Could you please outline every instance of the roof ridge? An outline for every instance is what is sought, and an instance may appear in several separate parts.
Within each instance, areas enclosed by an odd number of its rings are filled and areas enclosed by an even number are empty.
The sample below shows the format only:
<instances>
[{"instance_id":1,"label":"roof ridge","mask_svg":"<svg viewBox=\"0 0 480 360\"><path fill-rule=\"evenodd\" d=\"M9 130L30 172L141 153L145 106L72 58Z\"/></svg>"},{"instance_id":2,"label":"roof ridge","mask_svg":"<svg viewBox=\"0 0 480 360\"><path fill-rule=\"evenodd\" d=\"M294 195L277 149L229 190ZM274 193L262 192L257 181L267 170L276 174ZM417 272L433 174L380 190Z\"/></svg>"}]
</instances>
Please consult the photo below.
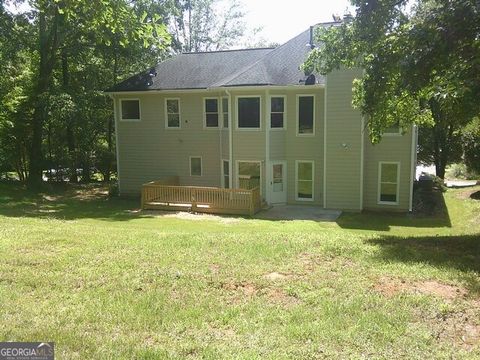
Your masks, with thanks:
<instances>
[{"instance_id":1,"label":"roof ridge","mask_svg":"<svg viewBox=\"0 0 480 360\"><path fill-rule=\"evenodd\" d=\"M252 64L248 65L244 68L241 69L230 77L228 78L223 79L214 84L214 86L220 86L225 85L254 67L256 65L261 62L269 55L278 50L282 48L295 39L301 36L306 32L310 30L308 29L300 33L286 42L275 48L274 48Z\"/></svg>"},{"instance_id":2,"label":"roof ridge","mask_svg":"<svg viewBox=\"0 0 480 360\"><path fill-rule=\"evenodd\" d=\"M274 47L261 47L257 48L252 48L232 49L219 50L211 51L207 51L187 52L182 52L181 55L203 54L207 54L225 52L231 52L242 51L261 50L273 50L276 48Z\"/></svg>"}]
</instances>

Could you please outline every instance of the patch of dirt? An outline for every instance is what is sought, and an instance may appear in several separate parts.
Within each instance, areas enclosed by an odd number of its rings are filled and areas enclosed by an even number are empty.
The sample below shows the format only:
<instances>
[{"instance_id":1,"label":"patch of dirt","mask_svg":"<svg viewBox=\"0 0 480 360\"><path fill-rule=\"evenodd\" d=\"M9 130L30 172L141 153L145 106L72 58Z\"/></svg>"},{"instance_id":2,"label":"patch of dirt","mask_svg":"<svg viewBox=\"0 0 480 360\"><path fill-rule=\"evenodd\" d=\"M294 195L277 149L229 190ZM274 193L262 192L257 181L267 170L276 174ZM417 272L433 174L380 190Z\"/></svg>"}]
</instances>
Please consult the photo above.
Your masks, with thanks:
<instances>
[{"instance_id":1,"label":"patch of dirt","mask_svg":"<svg viewBox=\"0 0 480 360\"><path fill-rule=\"evenodd\" d=\"M270 288L272 289L267 289L265 294L271 303L280 304L286 306L290 306L298 304L301 302L297 297L290 295L282 289L276 288Z\"/></svg>"},{"instance_id":2,"label":"patch of dirt","mask_svg":"<svg viewBox=\"0 0 480 360\"><path fill-rule=\"evenodd\" d=\"M440 283L436 281L424 281L415 283L416 289L418 292L429 295L434 295L446 299L450 299L450 300L454 299L458 297L462 297L466 296L467 292L464 288Z\"/></svg>"},{"instance_id":3,"label":"patch of dirt","mask_svg":"<svg viewBox=\"0 0 480 360\"><path fill-rule=\"evenodd\" d=\"M218 274L220 269L220 265L216 264L210 264L209 269L210 270L212 274Z\"/></svg>"},{"instance_id":4,"label":"patch of dirt","mask_svg":"<svg viewBox=\"0 0 480 360\"><path fill-rule=\"evenodd\" d=\"M174 212L166 211L142 211L142 214L145 214L158 217L175 218L184 220L203 221L207 220L216 221L225 224L229 224L241 222L242 218L231 217L229 216L224 216L208 214L196 213L192 213L185 211Z\"/></svg>"},{"instance_id":5,"label":"patch of dirt","mask_svg":"<svg viewBox=\"0 0 480 360\"><path fill-rule=\"evenodd\" d=\"M356 265L355 262L347 258L340 257L326 256L308 253L301 253L299 259L299 261L303 268L307 273L311 273L315 271L321 267L326 268L328 272L332 273L336 273L345 269L352 268Z\"/></svg>"},{"instance_id":6,"label":"patch of dirt","mask_svg":"<svg viewBox=\"0 0 480 360\"><path fill-rule=\"evenodd\" d=\"M87 201L96 200L100 198L104 198L108 196L108 189L107 189L103 187L98 187L100 188L84 188L75 190L72 197L75 199L82 201Z\"/></svg>"},{"instance_id":7,"label":"patch of dirt","mask_svg":"<svg viewBox=\"0 0 480 360\"><path fill-rule=\"evenodd\" d=\"M452 300L459 297L464 297L467 295L467 291L462 287L452 285L444 284L434 280L411 282L407 282L401 279L386 277L381 277L376 285L374 285L374 289L387 297L392 297L400 293L405 292L437 296L446 300Z\"/></svg>"},{"instance_id":8,"label":"patch of dirt","mask_svg":"<svg viewBox=\"0 0 480 360\"><path fill-rule=\"evenodd\" d=\"M462 309L445 313L446 312L440 312L436 314L418 314L419 321L427 325L431 332L433 338L440 341L446 342L465 349L470 350L476 347L480 349L480 305L478 301L472 301L467 303L466 307Z\"/></svg>"},{"instance_id":9,"label":"patch of dirt","mask_svg":"<svg viewBox=\"0 0 480 360\"><path fill-rule=\"evenodd\" d=\"M61 200L63 197L59 195L52 195L44 194L43 193L42 198L44 201L53 202Z\"/></svg>"},{"instance_id":10,"label":"patch of dirt","mask_svg":"<svg viewBox=\"0 0 480 360\"><path fill-rule=\"evenodd\" d=\"M435 340L447 342L465 349L469 350L475 347L480 347L480 300L467 300L467 291L463 287L445 284L434 280L410 282L401 279L389 277L381 277L378 282L374 285L374 289L389 298L397 295L400 293L415 293L435 296L445 301L446 309L440 309L432 313L425 313L420 310L416 311L416 317L417 321L427 326ZM455 306L451 305L456 299ZM462 299L462 303L457 301Z\"/></svg>"},{"instance_id":11,"label":"patch of dirt","mask_svg":"<svg viewBox=\"0 0 480 360\"><path fill-rule=\"evenodd\" d=\"M274 272L264 275L264 278L270 281L284 280L292 276L290 275L277 272Z\"/></svg>"},{"instance_id":12,"label":"patch of dirt","mask_svg":"<svg viewBox=\"0 0 480 360\"><path fill-rule=\"evenodd\" d=\"M233 283L224 283L221 287L229 292L232 297L230 300L234 303L239 303L246 300L250 300L256 297L261 297L266 298L267 301L274 304L282 305L286 307L292 306L300 303L302 301L294 296L289 294L283 289L275 287L261 287L249 282Z\"/></svg>"},{"instance_id":13,"label":"patch of dirt","mask_svg":"<svg viewBox=\"0 0 480 360\"><path fill-rule=\"evenodd\" d=\"M258 290L259 290L254 284L246 282L241 282L243 283L223 283L222 288L226 290L239 292L248 297L251 297L257 294Z\"/></svg>"},{"instance_id":14,"label":"patch of dirt","mask_svg":"<svg viewBox=\"0 0 480 360\"><path fill-rule=\"evenodd\" d=\"M480 190L478 190L478 186L477 188L469 188L457 191L456 197L463 200L468 199L480 200Z\"/></svg>"}]
</instances>

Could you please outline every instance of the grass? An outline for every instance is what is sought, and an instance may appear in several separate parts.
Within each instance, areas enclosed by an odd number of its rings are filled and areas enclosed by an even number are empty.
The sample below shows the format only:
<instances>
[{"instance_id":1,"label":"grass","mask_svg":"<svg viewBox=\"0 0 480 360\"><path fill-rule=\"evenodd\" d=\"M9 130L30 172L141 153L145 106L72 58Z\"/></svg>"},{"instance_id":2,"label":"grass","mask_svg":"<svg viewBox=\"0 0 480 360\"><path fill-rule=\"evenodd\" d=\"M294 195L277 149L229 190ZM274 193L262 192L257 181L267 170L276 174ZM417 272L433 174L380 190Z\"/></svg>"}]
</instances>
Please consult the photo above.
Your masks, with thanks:
<instances>
[{"instance_id":1,"label":"grass","mask_svg":"<svg viewBox=\"0 0 480 360\"><path fill-rule=\"evenodd\" d=\"M209 216L165 216L129 211L139 206L136 200L109 199L92 187L53 188L40 195L32 195L16 184L0 184L0 341L56 341L57 359L120 359L233 358L237 359L398 358L478 358L480 353L480 202L468 196L479 188L450 190L445 195L447 211L438 216L415 218L404 215L374 214L343 214L336 223L305 221L271 221Z\"/></svg>"}]
</instances>

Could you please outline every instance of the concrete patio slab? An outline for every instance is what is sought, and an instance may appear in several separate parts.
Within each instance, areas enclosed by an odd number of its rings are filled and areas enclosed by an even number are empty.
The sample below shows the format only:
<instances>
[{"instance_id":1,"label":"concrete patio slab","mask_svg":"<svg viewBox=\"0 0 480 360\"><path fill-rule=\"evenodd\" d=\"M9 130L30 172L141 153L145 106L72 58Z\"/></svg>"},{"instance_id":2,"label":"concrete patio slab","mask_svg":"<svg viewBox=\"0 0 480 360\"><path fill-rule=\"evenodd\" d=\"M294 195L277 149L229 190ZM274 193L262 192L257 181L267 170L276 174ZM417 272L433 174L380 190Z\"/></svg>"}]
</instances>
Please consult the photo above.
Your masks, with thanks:
<instances>
[{"instance_id":1,"label":"concrete patio slab","mask_svg":"<svg viewBox=\"0 0 480 360\"><path fill-rule=\"evenodd\" d=\"M306 220L323 222L326 221L334 221L341 215L341 211L337 210L327 210L317 206L299 205L277 205L264 210L256 214L255 218L269 220Z\"/></svg>"}]
</instances>

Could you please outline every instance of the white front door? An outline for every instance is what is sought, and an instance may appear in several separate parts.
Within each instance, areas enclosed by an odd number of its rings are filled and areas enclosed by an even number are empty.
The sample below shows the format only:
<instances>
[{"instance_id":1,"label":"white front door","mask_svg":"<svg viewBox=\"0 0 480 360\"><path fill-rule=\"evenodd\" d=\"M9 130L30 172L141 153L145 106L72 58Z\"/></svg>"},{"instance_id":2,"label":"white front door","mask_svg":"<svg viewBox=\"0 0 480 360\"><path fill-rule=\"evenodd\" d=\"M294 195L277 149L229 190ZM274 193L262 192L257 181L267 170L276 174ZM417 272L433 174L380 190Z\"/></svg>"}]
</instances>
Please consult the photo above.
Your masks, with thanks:
<instances>
[{"instance_id":1,"label":"white front door","mask_svg":"<svg viewBox=\"0 0 480 360\"><path fill-rule=\"evenodd\" d=\"M272 161L270 171L271 176L270 181L270 185L271 203L274 204L286 203L287 200L286 167L287 166L285 161Z\"/></svg>"}]
</instances>

